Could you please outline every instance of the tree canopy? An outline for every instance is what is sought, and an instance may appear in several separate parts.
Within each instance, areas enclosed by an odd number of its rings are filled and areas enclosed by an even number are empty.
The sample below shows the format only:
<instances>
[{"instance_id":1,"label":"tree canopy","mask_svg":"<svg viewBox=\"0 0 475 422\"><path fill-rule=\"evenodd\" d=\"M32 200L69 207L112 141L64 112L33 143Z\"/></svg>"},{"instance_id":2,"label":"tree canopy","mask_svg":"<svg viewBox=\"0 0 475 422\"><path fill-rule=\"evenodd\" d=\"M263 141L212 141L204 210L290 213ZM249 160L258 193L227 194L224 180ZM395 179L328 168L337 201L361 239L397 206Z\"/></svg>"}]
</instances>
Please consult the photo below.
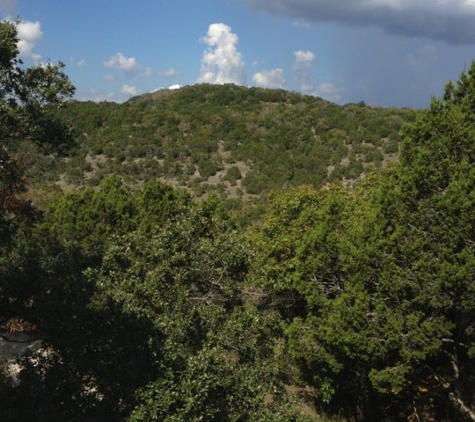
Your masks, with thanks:
<instances>
[{"instance_id":1,"label":"tree canopy","mask_svg":"<svg viewBox=\"0 0 475 422\"><path fill-rule=\"evenodd\" d=\"M6 227L6 215L15 210L21 210L23 204L19 203L17 194L24 190L24 167L19 157L22 153L19 147L22 141L27 139L35 142L43 148L51 152L53 147L57 150L70 140L67 128L55 121L48 112L48 108L60 105L63 100L71 96L74 92L74 88L63 71L64 63L55 64L47 63L26 68L19 57L18 40L16 24L12 22L4 21L0 23L0 233L5 233Z\"/></svg>"},{"instance_id":2,"label":"tree canopy","mask_svg":"<svg viewBox=\"0 0 475 422\"><path fill-rule=\"evenodd\" d=\"M25 189L25 164L22 159L21 143L27 139L34 142L46 151L52 153L58 151L72 139L68 135L68 129L52 118L49 109L58 106L74 93L74 88L63 70L64 65L48 63L25 68L19 55L17 29L14 22L2 21L0 25L0 237L1 241L0 252L0 300L3 314L8 298L3 290L5 279L3 272L8 272L10 263L14 259L12 253L12 243L15 237L21 236L22 230L28 230L28 224L22 224L32 219L35 213L30 203L19 196Z\"/></svg>"}]
</instances>

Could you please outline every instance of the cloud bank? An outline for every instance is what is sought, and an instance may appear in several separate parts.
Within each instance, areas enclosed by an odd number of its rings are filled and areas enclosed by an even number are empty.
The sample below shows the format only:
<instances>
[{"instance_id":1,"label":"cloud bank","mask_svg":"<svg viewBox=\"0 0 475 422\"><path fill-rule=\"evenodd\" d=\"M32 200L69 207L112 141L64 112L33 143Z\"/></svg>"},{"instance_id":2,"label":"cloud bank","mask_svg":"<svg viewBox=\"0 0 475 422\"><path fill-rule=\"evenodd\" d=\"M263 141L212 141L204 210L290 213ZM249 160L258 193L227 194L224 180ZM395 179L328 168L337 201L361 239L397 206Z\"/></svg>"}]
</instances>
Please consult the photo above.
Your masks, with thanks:
<instances>
[{"instance_id":1,"label":"cloud bank","mask_svg":"<svg viewBox=\"0 0 475 422\"><path fill-rule=\"evenodd\" d=\"M475 1L469 0L331 0L233 0L238 2L248 4L252 9L266 11L273 14L315 22L330 22L354 26L375 26L394 34L415 37L425 37L446 42L450 44L475 44Z\"/></svg>"},{"instance_id":2,"label":"cloud bank","mask_svg":"<svg viewBox=\"0 0 475 422\"><path fill-rule=\"evenodd\" d=\"M214 23L210 25L206 36L201 38L200 41L208 46L203 54L201 62L201 68L200 75L197 82L202 83L220 84L231 83L239 85L245 85L246 81L245 65L241 53L237 50L237 46L239 39L237 35L232 32L231 27L222 23Z\"/></svg>"}]
</instances>

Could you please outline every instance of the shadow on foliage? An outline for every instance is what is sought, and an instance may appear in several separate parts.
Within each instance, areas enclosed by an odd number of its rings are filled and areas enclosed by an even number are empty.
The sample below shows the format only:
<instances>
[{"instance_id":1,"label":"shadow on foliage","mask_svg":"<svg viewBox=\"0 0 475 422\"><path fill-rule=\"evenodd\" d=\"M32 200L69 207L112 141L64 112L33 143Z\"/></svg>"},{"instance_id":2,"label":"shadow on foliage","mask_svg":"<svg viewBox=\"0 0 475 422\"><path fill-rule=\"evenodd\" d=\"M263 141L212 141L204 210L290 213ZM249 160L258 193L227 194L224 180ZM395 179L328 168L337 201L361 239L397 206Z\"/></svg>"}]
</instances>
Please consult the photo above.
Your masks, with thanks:
<instances>
[{"instance_id":1,"label":"shadow on foliage","mask_svg":"<svg viewBox=\"0 0 475 422\"><path fill-rule=\"evenodd\" d=\"M42 341L42 348L19 360L23 368L18 386L0 390L0 405L2 409L2 421L116 421L126 416L136 404L136 399L141 390L152 380L158 378L160 353L164 338L163 334L153 327L147 317L126 312L119 303L98 296L94 285L84 277L77 251L67 251L63 250L52 257L49 266L43 263L41 253L29 262L23 262L23 271L17 271L10 285L15 287L17 311L26 314L38 323L38 336ZM21 292L29 291L29 297Z\"/></svg>"}]
</instances>

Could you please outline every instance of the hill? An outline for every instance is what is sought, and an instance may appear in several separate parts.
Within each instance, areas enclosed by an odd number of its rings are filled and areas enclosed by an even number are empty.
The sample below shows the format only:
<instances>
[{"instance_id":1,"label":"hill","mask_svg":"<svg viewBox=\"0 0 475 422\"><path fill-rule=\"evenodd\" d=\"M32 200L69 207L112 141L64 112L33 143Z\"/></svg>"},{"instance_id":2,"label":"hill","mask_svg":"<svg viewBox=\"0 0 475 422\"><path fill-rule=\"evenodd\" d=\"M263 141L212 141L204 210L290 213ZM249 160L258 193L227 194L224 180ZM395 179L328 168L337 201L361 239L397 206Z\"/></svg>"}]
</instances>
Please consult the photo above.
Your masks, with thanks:
<instances>
[{"instance_id":1,"label":"hill","mask_svg":"<svg viewBox=\"0 0 475 422\"><path fill-rule=\"evenodd\" d=\"M118 173L128 184L135 185L155 178L190 190L196 198L215 190L223 197L253 197L272 189L307 184L320 187L334 180L354 181L369 168L382 166L397 159L399 132L403 123L414 120L416 112L409 109L386 109L369 107L362 103L340 106L312 96L307 96L282 90L270 90L229 85L202 85L186 86L179 90L165 90L133 98L124 104L71 101L54 115L70 126L74 147L65 148L63 156L43 154L29 146L29 174L33 185L43 184L45 180L68 190L87 185L96 187L107 174Z\"/></svg>"}]
</instances>

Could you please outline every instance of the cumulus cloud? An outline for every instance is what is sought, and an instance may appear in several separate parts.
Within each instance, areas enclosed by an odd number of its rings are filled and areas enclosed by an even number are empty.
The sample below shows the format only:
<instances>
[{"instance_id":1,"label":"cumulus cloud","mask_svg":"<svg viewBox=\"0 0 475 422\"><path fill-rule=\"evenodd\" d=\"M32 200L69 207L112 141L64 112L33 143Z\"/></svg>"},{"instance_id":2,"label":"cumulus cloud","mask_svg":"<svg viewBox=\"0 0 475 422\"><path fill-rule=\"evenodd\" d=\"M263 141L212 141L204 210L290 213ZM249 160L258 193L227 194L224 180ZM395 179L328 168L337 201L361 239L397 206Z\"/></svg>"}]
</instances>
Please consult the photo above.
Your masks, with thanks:
<instances>
[{"instance_id":1,"label":"cumulus cloud","mask_svg":"<svg viewBox=\"0 0 475 422\"><path fill-rule=\"evenodd\" d=\"M233 33L230 27L222 23L214 23L210 25L206 36L199 40L208 46L202 57L200 75L198 82L217 84L232 83L240 85L245 85L246 81L245 66L241 53L237 50L237 46L239 39L237 35Z\"/></svg>"},{"instance_id":2,"label":"cumulus cloud","mask_svg":"<svg viewBox=\"0 0 475 422\"><path fill-rule=\"evenodd\" d=\"M301 92L308 93L314 90L314 79L309 70L312 64L315 59L315 54L310 51L305 51L299 50L294 52L295 59L293 69L296 72L298 81L299 79Z\"/></svg>"},{"instance_id":3,"label":"cumulus cloud","mask_svg":"<svg viewBox=\"0 0 475 422\"><path fill-rule=\"evenodd\" d=\"M18 48L21 56L25 58L29 58L36 62L41 61L41 55L34 53L34 49L36 44L41 38L43 34L40 22L36 21L36 22L23 21L17 24L17 31L19 40L18 43Z\"/></svg>"},{"instance_id":4,"label":"cumulus cloud","mask_svg":"<svg viewBox=\"0 0 475 422\"><path fill-rule=\"evenodd\" d=\"M140 73L141 67L136 60L134 56L129 58L125 56L120 52L118 52L108 60L104 62L104 66L110 69L115 69L120 70L128 76L136 76Z\"/></svg>"},{"instance_id":5,"label":"cumulus cloud","mask_svg":"<svg viewBox=\"0 0 475 422\"><path fill-rule=\"evenodd\" d=\"M130 96L135 96L139 94L139 91L137 87L131 86L130 86L126 84L126 85L123 86L121 91L122 93L122 94Z\"/></svg>"},{"instance_id":6,"label":"cumulus cloud","mask_svg":"<svg viewBox=\"0 0 475 422\"><path fill-rule=\"evenodd\" d=\"M304 70L308 69L311 65L315 58L315 54L314 53L310 51L305 51L299 50L294 52L295 60L295 62L293 68L295 70Z\"/></svg>"},{"instance_id":7,"label":"cumulus cloud","mask_svg":"<svg viewBox=\"0 0 475 422\"><path fill-rule=\"evenodd\" d=\"M253 81L257 86L265 88L283 88L286 82L283 70L279 68L269 70L263 70L265 71L255 73L253 77Z\"/></svg>"},{"instance_id":8,"label":"cumulus cloud","mask_svg":"<svg viewBox=\"0 0 475 422\"><path fill-rule=\"evenodd\" d=\"M464 44L475 43L475 2L471 0L337 0L330 1L326 0L234 0L242 3L246 3L255 10L263 10L274 14L316 22L332 22L346 24L353 26L377 26L391 33L408 36L426 37L455 44Z\"/></svg>"}]
</instances>

